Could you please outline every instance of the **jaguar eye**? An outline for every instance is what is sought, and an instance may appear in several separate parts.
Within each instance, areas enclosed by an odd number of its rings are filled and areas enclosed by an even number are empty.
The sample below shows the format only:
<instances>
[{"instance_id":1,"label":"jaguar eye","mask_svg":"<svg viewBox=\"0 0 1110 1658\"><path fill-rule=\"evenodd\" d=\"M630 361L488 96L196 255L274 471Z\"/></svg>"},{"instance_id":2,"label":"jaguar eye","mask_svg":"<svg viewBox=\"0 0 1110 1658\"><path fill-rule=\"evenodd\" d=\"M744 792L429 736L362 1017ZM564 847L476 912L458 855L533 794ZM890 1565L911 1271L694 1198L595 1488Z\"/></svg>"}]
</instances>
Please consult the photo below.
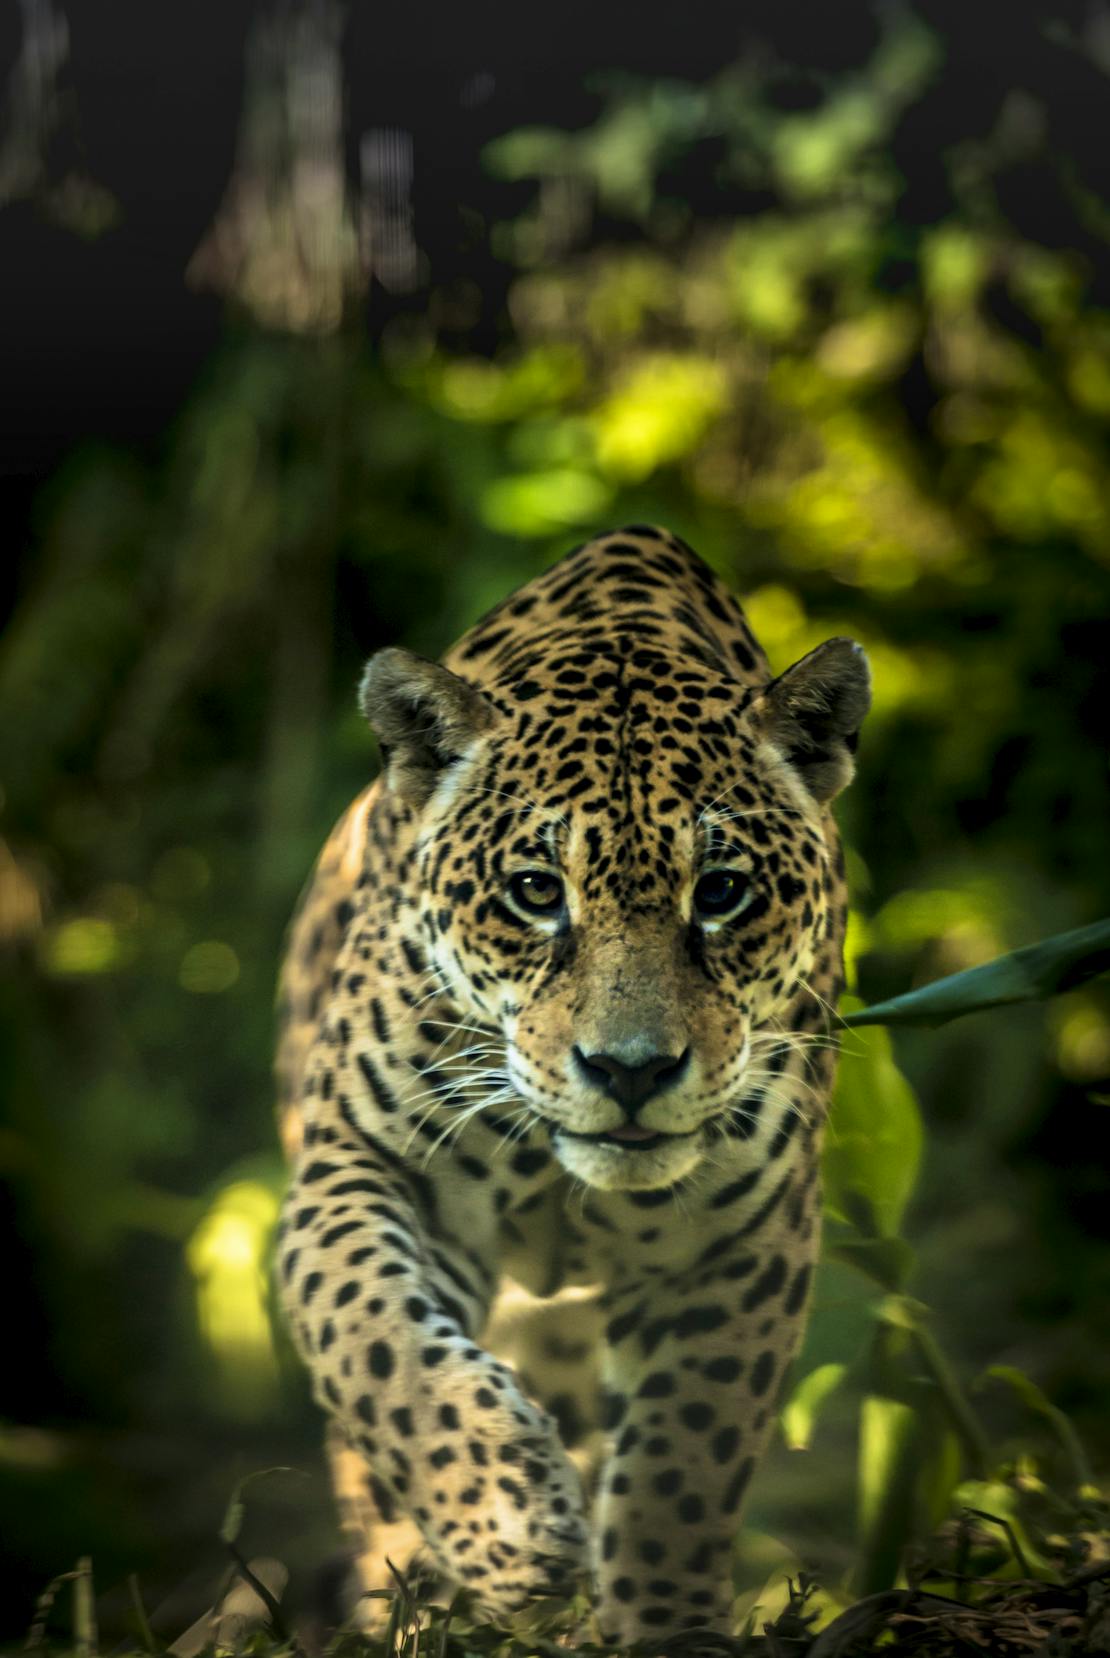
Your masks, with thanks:
<instances>
[{"instance_id":1,"label":"jaguar eye","mask_svg":"<svg viewBox=\"0 0 1110 1658\"><path fill-rule=\"evenodd\" d=\"M564 900L563 882L556 876L544 871L525 871L512 876L508 887L509 895L520 909L538 915L552 915L561 910Z\"/></svg>"},{"instance_id":2,"label":"jaguar eye","mask_svg":"<svg viewBox=\"0 0 1110 1658\"><path fill-rule=\"evenodd\" d=\"M721 869L707 872L700 877L694 888L693 903L695 912L700 916L708 918L719 918L737 911L749 896L750 888L747 877L735 871Z\"/></svg>"}]
</instances>

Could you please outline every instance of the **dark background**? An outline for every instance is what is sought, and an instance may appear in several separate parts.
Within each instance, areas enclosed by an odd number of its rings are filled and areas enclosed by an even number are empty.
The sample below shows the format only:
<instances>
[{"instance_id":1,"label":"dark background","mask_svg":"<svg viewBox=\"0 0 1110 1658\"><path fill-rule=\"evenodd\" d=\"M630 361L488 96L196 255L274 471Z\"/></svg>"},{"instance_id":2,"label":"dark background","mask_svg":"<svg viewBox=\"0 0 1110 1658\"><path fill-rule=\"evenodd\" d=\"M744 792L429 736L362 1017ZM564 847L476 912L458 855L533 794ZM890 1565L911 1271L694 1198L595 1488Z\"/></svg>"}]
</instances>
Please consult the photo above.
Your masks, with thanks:
<instances>
[{"instance_id":1,"label":"dark background","mask_svg":"<svg viewBox=\"0 0 1110 1658\"><path fill-rule=\"evenodd\" d=\"M111 237L85 245L44 221L31 204L8 207L3 223L3 478L12 516L25 513L32 493L74 443L92 437L136 445L158 439L222 336L223 308L215 296L191 292L181 272L215 213L231 170L242 101L245 38L255 7L239 2L156 8L123 0L110 8L87 6L69 17L71 118L55 149L58 167L76 160L117 195L123 218ZM876 42L878 13L866 5L819 7L799 3L690 6L679 23L666 7L637 8L634 24L622 8L568 2L554 9L407 7L353 8L343 36L349 138L368 127L397 125L415 135L417 236L438 286L468 274L480 282L489 319L476 341L491 345L510 273L481 243L467 247L458 205L505 214L507 190L483 171L480 150L488 140L524 124L586 125L602 108L597 82L612 73L703 80L745 52L770 53L795 71L778 101L803 109L817 98L816 77L861 65ZM1081 33L1101 14L1097 5L1014 6L1003 23L978 7L936 4L921 9L943 43L945 72L901 126L893 150L906 182L899 212L911 223L936 223L954 206L944 160L946 145L989 133L1008 93L1031 87L1044 104L1051 135L1050 151L1010 170L1000 193L1003 210L1032 240L1079 249L1089 258L1093 297L1107 298L1106 244L1079 223L1059 179L1064 160L1098 194L1105 195L1107 172L1102 115L1105 78L1088 58L1045 40L1050 18ZM702 168L691 167L684 181L696 214L710 219L753 205L741 192L723 193ZM7 4L0 25L0 70L10 74L21 38L19 7ZM376 289L365 322L373 337L400 302ZM477 104L462 101L477 77L490 77Z\"/></svg>"}]
</instances>

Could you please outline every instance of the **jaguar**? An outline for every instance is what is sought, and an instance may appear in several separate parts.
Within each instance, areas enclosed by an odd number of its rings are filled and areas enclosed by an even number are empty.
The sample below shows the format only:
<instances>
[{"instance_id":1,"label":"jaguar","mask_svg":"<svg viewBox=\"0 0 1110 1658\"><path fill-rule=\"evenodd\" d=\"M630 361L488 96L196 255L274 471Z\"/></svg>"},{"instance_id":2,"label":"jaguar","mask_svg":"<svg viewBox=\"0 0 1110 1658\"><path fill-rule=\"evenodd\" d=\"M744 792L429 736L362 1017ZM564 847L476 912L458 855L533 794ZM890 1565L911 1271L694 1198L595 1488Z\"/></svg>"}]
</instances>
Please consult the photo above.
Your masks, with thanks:
<instances>
[{"instance_id":1,"label":"jaguar","mask_svg":"<svg viewBox=\"0 0 1110 1658\"><path fill-rule=\"evenodd\" d=\"M361 680L360 706L380 742L381 769L328 839L293 923L280 993L279 1110L292 1176L279 1230L278 1279L290 1329L329 1422L328 1443L344 1523L356 1541L361 1589L382 1587L395 1564L472 1591L483 1612L501 1619L533 1597L590 1584L602 1638L619 1642L730 1626L730 1549L807 1311L819 1232L819 1150L836 1061L831 1019L841 986L846 903L844 862L830 803L849 781L871 682L861 646L838 636L774 675L734 596L678 536L636 525L589 541L504 600L435 664L398 647L376 653Z\"/></svg>"}]
</instances>

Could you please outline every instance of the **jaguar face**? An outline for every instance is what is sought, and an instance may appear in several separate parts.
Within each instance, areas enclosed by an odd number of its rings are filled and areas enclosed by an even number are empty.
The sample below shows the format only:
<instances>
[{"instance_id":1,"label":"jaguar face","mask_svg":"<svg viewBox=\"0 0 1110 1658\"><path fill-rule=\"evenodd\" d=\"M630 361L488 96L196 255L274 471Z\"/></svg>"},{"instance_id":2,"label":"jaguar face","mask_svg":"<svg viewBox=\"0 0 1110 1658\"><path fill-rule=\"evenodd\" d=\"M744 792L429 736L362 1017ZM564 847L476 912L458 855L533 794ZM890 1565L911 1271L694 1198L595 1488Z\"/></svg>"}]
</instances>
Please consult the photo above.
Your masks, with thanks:
<instances>
[{"instance_id":1,"label":"jaguar face","mask_svg":"<svg viewBox=\"0 0 1110 1658\"><path fill-rule=\"evenodd\" d=\"M530 964L501 982L500 1013L511 1084L550 1128L555 1153L571 1174L604 1189L668 1185L693 1171L711 1142L710 1125L722 1131L739 1120L752 1085L760 1031L774 1021L812 965L824 924L827 858L815 815L780 806L790 825L762 848L718 807L700 808L664 797L638 836L613 827L609 854L604 833L593 843L573 825L554 841L562 849L558 863L510 874L503 902L526 919L535 943L520 953Z\"/></svg>"},{"instance_id":2,"label":"jaguar face","mask_svg":"<svg viewBox=\"0 0 1110 1658\"><path fill-rule=\"evenodd\" d=\"M607 1188L667 1185L691 1172L706 1150L708 1124L728 1125L744 1109L755 1031L767 1027L809 970L825 923L827 859L817 814L766 790L763 809L749 820L735 817L720 803L695 810L676 795L657 797L632 830L626 820L602 826L583 821L531 823L536 814L524 807L525 822L506 855L488 859L495 885L481 921L477 915L448 927L451 955L470 964L466 982L501 955L490 1009L504 1034L507 1071L516 1092L550 1128L555 1152L566 1168L587 1183Z\"/></svg>"},{"instance_id":3,"label":"jaguar face","mask_svg":"<svg viewBox=\"0 0 1110 1658\"><path fill-rule=\"evenodd\" d=\"M832 882L824 810L828 777L846 781L864 666L857 646L833 640L834 663L752 690L696 663L655 654L634 673L604 650L580 651L572 664L577 696L568 702L563 656L523 712L494 690L488 696L427 663L439 701L415 694L409 669L405 695L438 745L419 791L418 885L425 942L467 1025L498 1048L506 1084L532 1117L545 1123L563 1167L589 1185L611 1190L667 1186L695 1170L717 1133L742 1128L745 1098L760 1079L760 1055L823 946Z\"/></svg>"}]
</instances>

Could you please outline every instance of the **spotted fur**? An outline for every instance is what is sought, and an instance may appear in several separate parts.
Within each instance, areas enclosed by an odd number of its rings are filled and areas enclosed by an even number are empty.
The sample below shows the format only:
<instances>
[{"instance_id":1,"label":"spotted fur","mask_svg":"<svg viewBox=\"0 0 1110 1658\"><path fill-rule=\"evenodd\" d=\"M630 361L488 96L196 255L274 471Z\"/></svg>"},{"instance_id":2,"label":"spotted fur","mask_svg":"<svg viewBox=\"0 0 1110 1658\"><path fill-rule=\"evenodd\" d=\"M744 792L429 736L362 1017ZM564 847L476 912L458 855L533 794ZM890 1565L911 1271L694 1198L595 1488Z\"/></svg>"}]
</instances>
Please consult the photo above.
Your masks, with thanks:
<instances>
[{"instance_id":1,"label":"spotted fur","mask_svg":"<svg viewBox=\"0 0 1110 1658\"><path fill-rule=\"evenodd\" d=\"M592 541L503 602L436 664L387 650L368 666L361 699L386 753L385 774L353 805L330 839L294 926L285 972L280 1075L284 1142L296 1166L282 1222L280 1277L290 1324L328 1416L349 1523L407 1529L441 1578L471 1587L495 1616L590 1572L605 1637L627 1640L729 1622L728 1550L805 1314L818 1233L818 1151L835 1061L825 1024L840 989L845 903L842 859L828 801L847 782L869 688L860 647L834 639L774 680L737 603L686 545L666 532L640 526ZM485 1346L495 1295L508 1280L543 1313L539 1345L510 1340L515 1370ZM596 1428L604 1450L594 1489L559 1436L574 1441ZM719 892L740 894L727 916L704 909Z\"/></svg>"}]
</instances>

